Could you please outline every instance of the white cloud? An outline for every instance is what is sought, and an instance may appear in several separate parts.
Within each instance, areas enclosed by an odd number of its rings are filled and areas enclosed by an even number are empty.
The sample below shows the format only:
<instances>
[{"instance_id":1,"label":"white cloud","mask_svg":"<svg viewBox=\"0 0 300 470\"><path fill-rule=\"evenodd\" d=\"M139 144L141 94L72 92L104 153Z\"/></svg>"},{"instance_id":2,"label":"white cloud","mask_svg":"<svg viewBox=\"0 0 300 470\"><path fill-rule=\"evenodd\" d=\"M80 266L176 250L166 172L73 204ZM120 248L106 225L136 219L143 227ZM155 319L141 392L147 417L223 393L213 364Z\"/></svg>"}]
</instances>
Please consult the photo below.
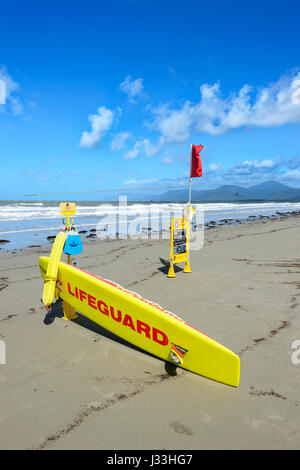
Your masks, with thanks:
<instances>
[{"instance_id":1,"label":"white cloud","mask_svg":"<svg viewBox=\"0 0 300 470\"><path fill-rule=\"evenodd\" d=\"M292 98L293 104L298 105L300 104L300 80L296 78L292 84L292 88L296 90L293 93Z\"/></svg>"},{"instance_id":2,"label":"white cloud","mask_svg":"<svg viewBox=\"0 0 300 470\"><path fill-rule=\"evenodd\" d=\"M228 170L224 169L224 173L223 176L227 175L231 178L249 178L253 176L261 178L276 178L282 174L282 167L287 166L287 161L283 160L278 156L274 158L265 159L260 161L256 159L252 160L247 160L242 163L232 166ZM280 175L277 175L279 168L280 170Z\"/></svg>"},{"instance_id":3,"label":"white cloud","mask_svg":"<svg viewBox=\"0 0 300 470\"><path fill-rule=\"evenodd\" d=\"M162 163L165 165L172 165L173 163L173 158L169 156L166 156L162 158Z\"/></svg>"},{"instance_id":4,"label":"white cloud","mask_svg":"<svg viewBox=\"0 0 300 470\"><path fill-rule=\"evenodd\" d=\"M260 161L256 160L250 161L247 160L241 164L245 167L256 169L270 169L276 167L280 164L280 157L277 157L273 159L267 159Z\"/></svg>"},{"instance_id":5,"label":"white cloud","mask_svg":"<svg viewBox=\"0 0 300 470\"><path fill-rule=\"evenodd\" d=\"M300 167L300 155L295 155L287 161L287 166L292 169L295 169Z\"/></svg>"},{"instance_id":6,"label":"white cloud","mask_svg":"<svg viewBox=\"0 0 300 470\"><path fill-rule=\"evenodd\" d=\"M220 162L219 164L210 164L208 168L211 172L215 172L219 170L221 166Z\"/></svg>"},{"instance_id":7,"label":"white cloud","mask_svg":"<svg viewBox=\"0 0 300 470\"><path fill-rule=\"evenodd\" d=\"M136 158L140 151L142 147L142 141L137 141L132 149L125 153L124 156L125 159L132 159Z\"/></svg>"},{"instance_id":8,"label":"white cloud","mask_svg":"<svg viewBox=\"0 0 300 470\"><path fill-rule=\"evenodd\" d=\"M10 77L5 66L2 66L0 69L0 80L1 80L5 83L6 99L8 99L11 95L13 93L19 90L19 85Z\"/></svg>"},{"instance_id":9,"label":"white cloud","mask_svg":"<svg viewBox=\"0 0 300 470\"><path fill-rule=\"evenodd\" d=\"M219 164L212 164L205 170L206 182L216 184L225 184L256 183L272 179L277 180L285 180L285 181L297 179L300 166L300 160L298 160L298 169L296 158L293 161L293 170L288 172L291 160L276 156L277 157L260 160L255 159L242 162L226 168Z\"/></svg>"},{"instance_id":10,"label":"white cloud","mask_svg":"<svg viewBox=\"0 0 300 470\"><path fill-rule=\"evenodd\" d=\"M207 166L205 170L205 181L200 181L197 187L197 181L194 181L195 189L200 189L209 186L213 186L233 184L242 185L257 184L264 181L275 180L280 181L293 186L293 183L300 182L300 158L296 157L292 159L279 157L275 157L262 160L248 160L225 168L221 163L213 163ZM164 178L159 178L155 180L135 180L137 179L128 180L125 184L133 185L146 183L171 184L186 184L189 174L189 170L185 170L180 176ZM293 169L289 168L292 161Z\"/></svg>"},{"instance_id":11,"label":"white cloud","mask_svg":"<svg viewBox=\"0 0 300 470\"><path fill-rule=\"evenodd\" d=\"M10 99L10 106L11 110L14 115L19 116L24 114L24 107L19 97L15 97L11 96Z\"/></svg>"},{"instance_id":12,"label":"white cloud","mask_svg":"<svg viewBox=\"0 0 300 470\"><path fill-rule=\"evenodd\" d=\"M151 157L155 155L160 151L164 144L164 138L162 137L160 137L157 142L156 144L152 144L149 139L143 139L142 142L143 148L145 152L148 157Z\"/></svg>"},{"instance_id":13,"label":"white cloud","mask_svg":"<svg viewBox=\"0 0 300 470\"><path fill-rule=\"evenodd\" d=\"M300 180L300 171L297 169L293 170L288 171L282 175L281 179L289 181L296 181Z\"/></svg>"},{"instance_id":14,"label":"white cloud","mask_svg":"<svg viewBox=\"0 0 300 470\"><path fill-rule=\"evenodd\" d=\"M149 139L141 139L136 142L133 148L124 155L125 160L126 159L132 159L137 157L141 150L144 150L145 154L149 157L151 157L157 154L160 150L164 144L164 138L160 137L157 142L156 144L152 144Z\"/></svg>"},{"instance_id":15,"label":"white cloud","mask_svg":"<svg viewBox=\"0 0 300 470\"><path fill-rule=\"evenodd\" d=\"M4 80L0 79L0 104L3 105L6 103L6 82L5 84Z\"/></svg>"},{"instance_id":16,"label":"white cloud","mask_svg":"<svg viewBox=\"0 0 300 470\"><path fill-rule=\"evenodd\" d=\"M134 102L134 98L141 97L143 96L143 92L144 88L143 84L143 80L142 78L138 78L134 80L132 79L131 75L128 75L120 85L119 87L121 91L125 92L128 95L129 101Z\"/></svg>"},{"instance_id":17,"label":"white cloud","mask_svg":"<svg viewBox=\"0 0 300 470\"><path fill-rule=\"evenodd\" d=\"M219 82L213 85L203 84L200 88L200 99L195 105L188 101L178 106L164 105L150 110L154 116L152 127L160 132L168 143L181 143L186 142L192 133L201 132L213 135L219 135L244 126L257 127L273 127L291 123L300 123L300 105L295 104L293 97L295 90L295 85L300 77L300 72L294 73L281 77L277 82L262 88L255 94L252 87L246 84L237 92L231 94L227 97L222 97Z\"/></svg>"},{"instance_id":18,"label":"white cloud","mask_svg":"<svg viewBox=\"0 0 300 470\"><path fill-rule=\"evenodd\" d=\"M128 185L146 184L156 183L159 180L155 179L139 179L141 180L131 179L133 180L128 180L123 184Z\"/></svg>"},{"instance_id":19,"label":"white cloud","mask_svg":"<svg viewBox=\"0 0 300 470\"><path fill-rule=\"evenodd\" d=\"M79 145L86 148L96 148L99 144L104 135L110 128L112 124L114 117L114 113L109 109L104 106L100 106L97 111L97 114L89 114L88 119L91 123L92 128L91 132L83 131L81 138Z\"/></svg>"},{"instance_id":20,"label":"white cloud","mask_svg":"<svg viewBox=\"0 0 300 470\"><path fill-rule=\"evenodd\" d=\"M167 106L163 106L154 110L154 112L157 116L155 120L154 126L157 130L161 132L162 136L167 142L174 143L183 143L188 139L193 120L190 111L190 103L186 102L181 109L175 110L170 110Z\"/></svg>"},{"instance_id":21,"label":"white cloud","mask_svg":"<svg viewBox=\"0 0 300 470\"><path fill-rule=\"evenodd\" d=\"M20 87L18 83L14 81L8 73L6 66L0 66L0 112L4 112L7 111L11 113L16 116L20 116L25 114L26 108L33 108L32 104L34 103L26 99L22 101L18 94L20 91Z\"/></svg>"},{"instance_id":22,"label":"white cloud","mask_svg":"<svg viewBox=\"0 0 300 470\"><path fill-rule=\"evenodd\" d=\"M124 146L128 138L129 138L133 135L129 132L122 132L115 135L115 136L111 142L111 150L116 151L121 150Z\"/></svg>"}]
</instances>

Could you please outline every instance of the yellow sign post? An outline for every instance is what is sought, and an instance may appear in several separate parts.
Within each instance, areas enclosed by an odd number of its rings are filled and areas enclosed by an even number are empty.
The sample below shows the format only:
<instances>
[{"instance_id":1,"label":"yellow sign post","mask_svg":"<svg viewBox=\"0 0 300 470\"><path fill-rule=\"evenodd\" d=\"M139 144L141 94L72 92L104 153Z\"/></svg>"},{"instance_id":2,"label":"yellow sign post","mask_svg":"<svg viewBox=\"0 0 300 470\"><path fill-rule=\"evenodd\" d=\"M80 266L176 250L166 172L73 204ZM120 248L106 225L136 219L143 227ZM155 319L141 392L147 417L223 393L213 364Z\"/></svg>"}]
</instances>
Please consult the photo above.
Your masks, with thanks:
<instances>
[{"instance_id":1,"label":"yellow sign post","mask_svg":"<svg viewBox=\"0 0 300 470\"><path fill-rule=\"evenodd\" d=\"M67 228L69 228L69 219L71 215L75 215L76 213L76 203L72 202L61 202L60 205L60 214L67 217Z\"/></svg>"},{"instance_id":2,"label":"yellow sign post","mask_svg":"<svg viewBox=\"0 0 300 470\"><path fill-rule=\"evenodd\" d=\"M60 205L60 212L62 216L66 216L67 220L66 227L67 233L70 229L70 216L75 215L76 213L76 203L72 202L61 202ZM64 317L66 320L70 320L78 318L78 316L75 312L74 308L70 305L64 301L62 303L63 307ZM67 262L70 266L71 262L71 258L69 254L67 256Z\"/></svg>"},{"instance_id":3,"label":"yellow sign post","mask_svg":"<svg viewBox=\"0 0 300 470\"><path fill-rule=\"evenodd\" d=\"M167 276L172 278L176 277L174 269L174 264L181 262L185 262L184 273L190 273L191 271L189 260L189 244L190 222L188 217L183 217L181 218L173 218L171 222L171 240L170 263L170 267Z\"/></svg>"},{"instance_id":4,"label":"yellow sign post","mask_svg":"<svg viewBox=\"0 0 300 470\"><path fill-rule=\"evenodd\" d=\"M76 214L76 203L72 202L61 202L60 205L60 211L61 215L66 216L67 220L66 229L68 232L70 229L70 216ZM69 265L70 263L70 255L67 255L68 263Z\"/></svg>"}]
</instances>

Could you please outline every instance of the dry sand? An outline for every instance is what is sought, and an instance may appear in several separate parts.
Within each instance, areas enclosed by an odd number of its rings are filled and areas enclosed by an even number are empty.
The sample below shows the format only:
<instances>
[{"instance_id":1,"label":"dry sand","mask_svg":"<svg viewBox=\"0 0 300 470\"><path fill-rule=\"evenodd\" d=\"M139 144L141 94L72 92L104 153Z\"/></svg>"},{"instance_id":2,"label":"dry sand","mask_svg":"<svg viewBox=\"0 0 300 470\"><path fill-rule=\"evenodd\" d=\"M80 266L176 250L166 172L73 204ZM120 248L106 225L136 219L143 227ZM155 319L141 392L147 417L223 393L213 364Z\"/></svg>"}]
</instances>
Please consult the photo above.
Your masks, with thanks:
<instances>
[{"instance_id":1,"label":"dry sand","mask_svg":"<svg viewBox=\"0 0 300 470\"><path fill-rule=\"evenodd\" d=\"M167 279L163 262L169 256L169 241L92 241L84 245L84 253L75 258L77 265L90 272L113 280L176 313L192 324L237 353L241 359L241 382L237 389L210 380L180 369L172 372L163 361L128 346L96 325L81 318L73 322L47 315L40 302L43 284L39 273L38 255L50 252L51 244L45 249L28 249L15 253L0 251L0 339L7 343L7 365L0 365L0 449L170 449L299 449L300 445L300 366L292 363L292 342L300 339L299 297L300 293L300 217L282 219L249 223L244 225L213 228L206 231L204 248L191 254L192 273L188 275L179 270L175 279Z\"/></svg>"}]
</instances>

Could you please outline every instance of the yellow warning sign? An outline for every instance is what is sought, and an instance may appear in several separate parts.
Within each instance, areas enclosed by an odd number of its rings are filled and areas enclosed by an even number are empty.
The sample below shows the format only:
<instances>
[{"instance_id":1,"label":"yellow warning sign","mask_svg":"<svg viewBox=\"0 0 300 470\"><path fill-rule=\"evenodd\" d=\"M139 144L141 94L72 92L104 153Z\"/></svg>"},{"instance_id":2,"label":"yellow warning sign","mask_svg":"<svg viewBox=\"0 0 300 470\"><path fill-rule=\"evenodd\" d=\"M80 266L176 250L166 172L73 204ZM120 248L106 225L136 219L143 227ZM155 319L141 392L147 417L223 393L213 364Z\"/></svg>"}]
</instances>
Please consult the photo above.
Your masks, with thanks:
<instances>
[{"instance_id":1,"label":"yellow warning sign","mask_svg":"<svg viewBox=\"0 0 300 470\"><path fill-rule=\"evenodd\" d=\"M61 215L69 216L71 215L75 215L76 213L76 203L72 202L61 202L60 205L60 211Z\"/></svg>"},{"instance_id":2,"label":"yellow warning sign","mask_svg":"<svg viewBox=\"0 0 300 470\"><path fill-rule=\"evenodd\" d=\"M170 266L169 271L167 277L175 277L174 264L181 262L186 262L184 270L185 273L191 272L189 261L189 244L190 222L186 216L181 218L173 218L171 222L171 241L170 262Z\"/></svg>"}]
</instances>

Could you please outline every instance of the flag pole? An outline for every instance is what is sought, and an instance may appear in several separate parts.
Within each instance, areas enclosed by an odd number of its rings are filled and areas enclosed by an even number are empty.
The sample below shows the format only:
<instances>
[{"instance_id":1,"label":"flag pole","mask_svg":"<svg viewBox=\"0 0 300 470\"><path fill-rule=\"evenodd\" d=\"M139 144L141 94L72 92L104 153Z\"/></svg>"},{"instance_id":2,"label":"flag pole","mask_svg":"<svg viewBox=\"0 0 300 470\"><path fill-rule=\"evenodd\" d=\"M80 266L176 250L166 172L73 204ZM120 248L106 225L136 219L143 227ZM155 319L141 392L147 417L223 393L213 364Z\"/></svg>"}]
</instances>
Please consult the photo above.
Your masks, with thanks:
<instances>
[{"instance_id":1,"label":"flag pole","mask_svg":"<svg viewBox=\"0 0 300 470\"><path fill-rule=\"evenodd\" d=\"M189 186L189 194L188 205L190 205L191 201L191 189L192 179L191 175L192 165L192 145L191 143L190 158L190 169Z\"/></svg>"},{"instance_id":2,"label":"flag pole","mask_svg":"<svg viewBox=\"0 0 300 470\"><path fill-rule=\"evenodd\" d=\"M190 206L191 200L191 185L192 179L190 176L189 181L189 196L188 203Z\"/></svg>"},{"instance_id":3,"label":"flag pole","mask_svg":"<svg viewBox=\"0 0 300 470\"><path fill-rule=\"evenodd\" d=\"M190 261L189 246L190 234L190 215L191 195L191 189L192 179L191 175L192 169L192 149L193 147L191 143L190 158L190 166L189 187L189 197L187 207L187 211L183 211L185 212L184 217L184 227L185 225L187 232L188 230L187 237L187 244L188 242L187 251L187 256L185 265L184 269L184 273L189 273L191 272Z\"/></svg>"}]
</instances>

